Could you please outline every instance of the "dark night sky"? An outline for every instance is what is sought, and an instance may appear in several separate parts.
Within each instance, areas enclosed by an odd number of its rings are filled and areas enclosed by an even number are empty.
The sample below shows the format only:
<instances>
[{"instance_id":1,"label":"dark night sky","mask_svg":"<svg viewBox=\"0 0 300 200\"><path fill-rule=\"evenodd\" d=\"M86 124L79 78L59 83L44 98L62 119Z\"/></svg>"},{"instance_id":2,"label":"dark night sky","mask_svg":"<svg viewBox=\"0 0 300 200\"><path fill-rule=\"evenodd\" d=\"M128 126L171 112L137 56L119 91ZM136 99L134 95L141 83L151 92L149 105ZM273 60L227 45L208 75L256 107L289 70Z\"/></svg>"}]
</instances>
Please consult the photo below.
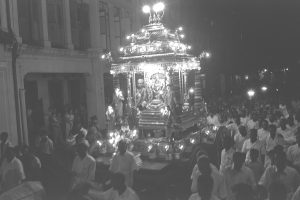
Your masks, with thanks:
<instances>
[{"instance_id":1,"label":"dark night sky","mask_svg":"<svg viewBox=\"0 0 300 200\"><path fill-rule=\"evenodd\" d=\"M272 68L286 67L295 68L300 68L300 1L277 0L262 0L258 1L254 0L182 0L180 8L181 14L181 23L184 25L187 37L186 41L193 45L196 54L205 49L212 51L213 57L207 64L213 71L241 72L257 70L257 68L261 68L265 67ZM168 0L166 3L172 5L172 0ZM173 7L171 12L174 12Z\"/></svg>"}]
</instances>

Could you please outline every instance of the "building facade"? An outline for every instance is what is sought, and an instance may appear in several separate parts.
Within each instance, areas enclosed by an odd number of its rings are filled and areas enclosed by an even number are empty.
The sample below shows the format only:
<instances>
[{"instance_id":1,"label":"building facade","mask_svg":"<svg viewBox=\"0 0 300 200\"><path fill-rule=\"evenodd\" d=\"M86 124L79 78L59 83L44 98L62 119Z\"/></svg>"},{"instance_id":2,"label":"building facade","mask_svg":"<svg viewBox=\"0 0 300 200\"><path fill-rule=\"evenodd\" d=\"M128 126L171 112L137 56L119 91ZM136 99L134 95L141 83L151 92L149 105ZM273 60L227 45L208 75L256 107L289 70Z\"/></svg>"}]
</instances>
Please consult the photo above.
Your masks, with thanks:
<instances>
[{"instance_id":1,"label":"building facade","mask_svg":"<svg viewBox=\"0 0 300 200\"><path fill-rule=\"evenodd\" d=\"M98 119L100 128L105 128L105 113L104 74L109 73L109 69L99 57L106 50L116 52L124 41L125 35L139 28L139 0L8 0L0 0L0 20L1 30L7 31L9 23L20 46L16 63L17 85L17 97L20 110L16 112L13 76L10 45L3 42L0 47L0 131L8 131L13 144L22 143L29 143L32 136L32 124L39 124L39 126L48 126L49 109L54 109L63 112L66 106L83 111L87 118L96 115ZM20 134L17 130L18 120L16 120L19 115Z\"/></svg>"}]
</instances>

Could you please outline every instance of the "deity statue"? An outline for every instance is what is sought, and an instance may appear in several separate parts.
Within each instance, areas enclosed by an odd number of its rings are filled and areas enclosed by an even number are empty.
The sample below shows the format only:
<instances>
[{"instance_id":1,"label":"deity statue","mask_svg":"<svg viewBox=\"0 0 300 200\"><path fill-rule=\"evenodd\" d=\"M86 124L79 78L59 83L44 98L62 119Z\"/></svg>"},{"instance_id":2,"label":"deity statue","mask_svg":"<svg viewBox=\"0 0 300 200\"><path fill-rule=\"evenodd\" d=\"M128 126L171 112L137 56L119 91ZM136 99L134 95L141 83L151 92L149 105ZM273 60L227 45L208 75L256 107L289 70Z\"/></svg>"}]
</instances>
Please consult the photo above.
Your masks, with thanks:
<instances>
[{"instance_id":1,"label":"deity statue","mask_svg":"<svg viewBox=\"0 0 300 200\"><path fill-rule=\"evenodd\" d=\"M159 100L163 102L164 101L163 96L163 95L165 88L165 78L164 74L158 73L154 74L153 74L150 79L151 83L150 84L150 98L148 99L153 100Z\"/></svg>"}]
</instances>

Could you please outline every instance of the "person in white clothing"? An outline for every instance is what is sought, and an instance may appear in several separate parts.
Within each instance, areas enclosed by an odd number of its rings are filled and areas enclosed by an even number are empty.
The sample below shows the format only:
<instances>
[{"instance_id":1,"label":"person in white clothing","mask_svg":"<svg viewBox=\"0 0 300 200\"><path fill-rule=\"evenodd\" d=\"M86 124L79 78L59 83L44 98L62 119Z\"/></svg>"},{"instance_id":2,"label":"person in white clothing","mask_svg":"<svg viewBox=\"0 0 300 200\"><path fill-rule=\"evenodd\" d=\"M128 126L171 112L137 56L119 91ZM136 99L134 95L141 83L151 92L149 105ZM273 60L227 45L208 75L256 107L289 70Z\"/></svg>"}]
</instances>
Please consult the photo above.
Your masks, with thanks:
<instances>
[{"instance_id":1,"label":"person in white clothing","mask_svg":"<svg viewBox=\"0 0 300 200\"><path fill-rule=\"evenodd\" d=\"M120 173L114 173L111 178L112 188L108 190L103 192L95 191L92 190L88 192L88 196L92 198L92 199L109 200L139 200L139 198L138 196L133 189L132 189L125 184L125 178L124 174Z\"/></svg>"},{"instance_id":2,"label":"person in white clothing","mask_svg":"<svg viewBox=\"0 0 300 200\"><path fill-rule=\"evenodd\" d=\"M240 126L239 128L238 135L237 133L234 137L235 146L235 150L238 152L241 152L242 150L243 145L245 141L247 138L247 131L245 126Z\"/></svg>"},{"instance_id":3,"label":"person in white clothing","mask_svg":"<svg viewBox=\"0 0 300 200\"><path fill-rule=\"evenodd\" d=\"M259 157L262 162L263 163L264 163L265 149L265 144L258 140L257 131L256 129L251 129L250 132L250 138L246 140L245 141L242 148L242 152L245 153L246 153L246 163L250 162L250 157L249 150L253 148L258 150L259 152Z\"/></svg>"},{"instance_id":4,"label":"person in white clothing","mask_svg":"<svg viewBox=\"0 0 300 200\"><path fill-rule=\"evenodd\" d=\"M82 142L78 144L76 148L77 154L73 162L72 168L72 172L74 175L74 183L73 187L82 182L91 182L95 180L96 162L94 158L88 154L88 150L89 146L87 141L82 141Z\"/></svg>"},{"instance_id":5,"label":"person in white clothing","mask_svg":"<svg viewBox=\"0 0 300 200\"><path fill-rule=\"evenodd\" d=\"M258 123L257 118L255 114L251 114L251 117L249 121L248 119L247 126L248 130L255 129L259 128L258 127Z\"/></svg>"},{"instance_id":6,"label":"person in white clothing","mask_svg":"<svg viewBox=\"0 0 300 200\"><path fill-rule=\"evenodd\" d=\"M269 126L267 121L265 120L263 120L262 125L262 129L261 127L258 131L258 138L259 140L264 142L264 140L265 142L270 133L269 132L268 128Z\"/></svg>"},{"instance_id":7,"label":"person in white clothing","mask_svg":"<svg viewBox=\"0 0 300 200\"><path fill-rule=\"evenodd\" d=\"M292 199L290 200L299 200L300 198L300 185L292 197Z\"/></svg>"},{"instance_id":8,"label":"person in white clothing","mask_svg":"<svg viewBox=\"0 0 300 200\"><path fill-rule=\"evenodd\" d=\"M300 132L297 132L296 137L297 144L296 142L296 144L289 147L287 151L287 159L293 167L295 167L299 172L300 168Z\"/></svg>"},{"instance_id":9,"label":"person in white clothing","mask_svg":"<svg viewBox=\"0 0 300 200\"><path fill-rule=\"evenodd\" d=\"M132 153L127 151L127 144L125 140L120 140L118 144L118 152L112 159L110 167L110 171L114 173L120 172L121 173L125 176L125 181L127 186L132 187L133 183L133 175L134 171L138 169L138 166L135 158L133 154Z\"/></svg>"},{"instance_id":10,"label":"person in white clothing","mask_svg":"<svg viewBox=\"0 0 300 200\"><path fill-rule=\"evenodd\" d=\"M22 183L22 182L25 178L25 175L22 163L17 157L16 159L16 154L14 148L12 147L7 147L5 158L2 164L0 169L1 181L1 188L2 192L6 191L15 187Z\"/></svg>"},{"instance_id":11,"label":"person in white clothing","mask_svg":"<svg viewBox=\"0 0 300 200\"><path fill-rule=\"evenodd\" d=\"M190 200L219 200L219 198L218 198L212 194L214 182L213 183L213 179L210 175L204 174L200 174L197 181L198 188L198 192L191 195L189 199Z\"/></svg>"},{"instance_id":12,"label":"person in white clothing","mask_svg":"<svg viewBox=\"0 0 300 200\"><path fill-rule=\"evenodd\" d=\"M223 141L223 146L224 148L221 153L221 157L220 172L222 175L226 168L230 168L232 166L233 162L233 155L235 151L233 147L233 143L234 145L232 138L229 136L225 136L224 140Z\"/></svg>"},{"instance_id":13,"label":"person in white clothing","mask_svg":"<svg viewBox=\"0 0 300 200\"><path fill-rule=\"evenodd\" d=\"M198 187L197 183L198 181L198 177L202 174L210 176L213 178L214 185L213 186L212 195L217 197L222 200L225 200L227 197L227 192L225 184L225 180L223 176L213 164L211 164L207 155L202 155L198 157L197 164L194 166L193 171L191 177L192 182L191 187L191 192L193 193L197 193L198 191Z\"/></svg>"}]
</instances>

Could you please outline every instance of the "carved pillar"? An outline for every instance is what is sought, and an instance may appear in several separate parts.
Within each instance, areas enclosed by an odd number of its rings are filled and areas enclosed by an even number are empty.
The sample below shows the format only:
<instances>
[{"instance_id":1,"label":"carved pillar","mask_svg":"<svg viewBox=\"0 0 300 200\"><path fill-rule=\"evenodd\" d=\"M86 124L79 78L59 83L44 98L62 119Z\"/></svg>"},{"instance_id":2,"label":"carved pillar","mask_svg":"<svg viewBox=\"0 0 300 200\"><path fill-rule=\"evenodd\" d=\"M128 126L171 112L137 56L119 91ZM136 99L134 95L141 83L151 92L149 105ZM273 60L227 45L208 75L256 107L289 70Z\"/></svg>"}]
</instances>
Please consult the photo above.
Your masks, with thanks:
<instances>
[{"instance_id":1,"label":"carved pillar","mask_svg":"<svg viewBox=\"0 0 300 200\"><path fill-rule=\"evenodd\" d=\"M180 101L180 83L179 76L179 72L174 72L170 75L171 77L171 84L173 87L174 94L177 102L178 104Z\"/></svg>"},{"instance_id":2,"label":"carved pillar","mask_svg":"<svg viewBox=\"0 0 300 200\"><path fill-rule=\"evenodd\" d=\"M120 88L120 85L119 74L115 74L117 75L114 75L113 80L114 91L116 88Z\"/></svg>"},{"instance_id":3,"label":"carved pillar","mask_svg":"<svg viewBox=\"0 0 300 200\"><path fill-rule=\"evenodd\" d=\"M128 103L131 107L132 101L132 96L131 87L132 89L131 82L132 74L131 73L127 73L127 95Z\"/></svg>"},{"instance_id":4,"label":"carved pillar","mask_svg":"<svg viewBox=\"0 0 300 200\"><path fill-rule=\"evenodd\" d=\"M195 105L194 103L195 107L195 110L198 111L199 111L201 107L202 97L201 79L201 75L200 70L197 70L195 73Z\"/></svg>"}]
</instances>

